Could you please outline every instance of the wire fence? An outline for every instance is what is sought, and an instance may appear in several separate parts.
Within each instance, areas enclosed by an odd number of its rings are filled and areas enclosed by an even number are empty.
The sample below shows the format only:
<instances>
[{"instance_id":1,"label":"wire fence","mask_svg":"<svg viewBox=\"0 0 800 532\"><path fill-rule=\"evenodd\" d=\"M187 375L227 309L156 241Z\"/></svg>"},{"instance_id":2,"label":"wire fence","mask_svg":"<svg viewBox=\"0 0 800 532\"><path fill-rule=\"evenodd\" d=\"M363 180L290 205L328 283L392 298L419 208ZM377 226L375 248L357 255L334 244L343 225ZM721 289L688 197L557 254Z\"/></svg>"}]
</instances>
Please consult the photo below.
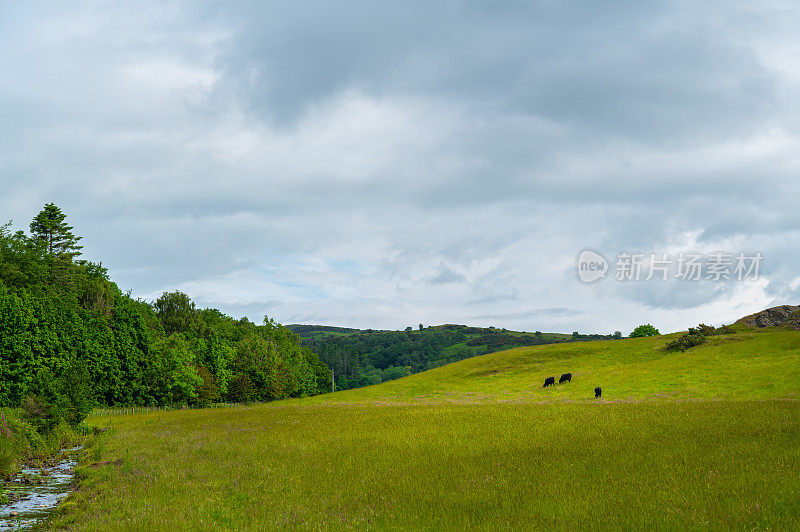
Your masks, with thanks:
<instances>
[{"instance_id":1,"label":"wire fence","mask_svg":"<svg viewBox=\"0 0 800 532\"><path fill-rule=\"evenodd\" d=\"M88 416L124 415L129 414L136 414L160 411L206 409L228 408L245 405L242 403L230 403L225 402L221 403L212 403L208 405L196 405L178 404L158 406L131 406L121 407L95 408Z\"/></svg>"}]
</instances>

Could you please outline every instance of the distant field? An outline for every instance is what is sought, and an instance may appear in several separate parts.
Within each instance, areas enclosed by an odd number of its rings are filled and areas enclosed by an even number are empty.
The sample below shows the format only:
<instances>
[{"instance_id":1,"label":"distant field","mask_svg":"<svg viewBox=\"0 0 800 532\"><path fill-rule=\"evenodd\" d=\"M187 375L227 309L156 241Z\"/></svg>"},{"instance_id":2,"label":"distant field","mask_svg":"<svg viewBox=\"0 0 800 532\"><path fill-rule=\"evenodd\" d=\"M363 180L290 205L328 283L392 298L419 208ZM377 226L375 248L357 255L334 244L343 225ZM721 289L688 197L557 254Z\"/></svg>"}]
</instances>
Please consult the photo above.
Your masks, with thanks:
<instances>
[{"instance_id":1,"label":"distant field","mask_svg":"<svg viewBox=\"0 0 800 532\"><path fill-rule=\"evenodd\" d=\"M296 403L323 402L362 403L376 401L410 403L441 402L495 402L499 401L532 402L594 401L594 387L601 386L604 400L610 401L654 399L705 399L800 398L800 331L748 329L736 334L709 337L709 343L683 352L671 352L664 349L665 343L680 334L620 340L566 343L518 348L468 359L383 384L295 401ZM574 375L571 383L543 389L542 385L546 376L559 376L569 371Z\"/></svg>"},{"instance_id":2,"label":"distant field","mask_svg":"<svg viewBox=\"0 0 800 532\"><path fill-rule=\"evenodd\" d=\"M682 353L664 352L665 337L529 347L478 357L373 387L261 406L90 418L93 424L110 428L87 453L86 462L113 462L82 468L83 486L53 525L87 529L415 529L514 528L549 527L564 529L800 528L800 331L755 330L711 338L711 343ZM573 383L542 390L543 377L569 371L575 375ZM601 384L605 398L594 401L592 389Z\"/></svg>"},{"instance_id":3,"label":"distant field","mask_svg":"<svg viewBox=\"0 0 800 532\"><path fill-rule=\"evenodd\" d=\"M381 383L449 364L460 360L517 347L576 341L612 339L613 335L548 333L544 332L520 332L492 327L485 328L451 324L414 328L408 326L405 330L388 331L362 330L328 326L292 324L285 327L302 337L302 343L318 354L320 358L335 374L337 390L353 389Z\"/></svg>"}]
</instances>

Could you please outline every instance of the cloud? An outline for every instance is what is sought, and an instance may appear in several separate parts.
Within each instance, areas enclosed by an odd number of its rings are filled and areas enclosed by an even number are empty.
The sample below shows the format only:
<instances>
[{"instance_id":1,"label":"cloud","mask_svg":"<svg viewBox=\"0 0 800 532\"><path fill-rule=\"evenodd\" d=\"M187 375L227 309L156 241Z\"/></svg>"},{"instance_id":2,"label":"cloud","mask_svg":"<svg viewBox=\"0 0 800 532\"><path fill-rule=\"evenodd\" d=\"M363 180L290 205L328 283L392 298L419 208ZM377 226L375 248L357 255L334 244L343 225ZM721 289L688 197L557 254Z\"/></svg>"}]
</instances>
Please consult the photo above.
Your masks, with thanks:
<instances>
[{"instance_id":1,"label":"cloud","mask_svg":"<svg viewBox=\"0 0 800 532\"><path fill-rule=\"evenodd\" d=\"M571 317L580 313L577 311L565 308L545 308L543 309L532 309L513 313L499 314L488 314L476 316L473 319L482 320L496 320L523 319L536 318L541 316L556 317Z\"/></svg>"},{"instance_id":2,"label":"cloud","mask_svg":"<svg viewBox=\"0 0 800 532\"><path fill-rule=\"evenodd\" d=\"M443 265L435 276L430 278L429 283L433 285L440 285L466 281L465 276L454 271L446 265Z\"/></svg>"},{"instance_id":3,"label":"cloud","mask_svg":"<svg viewBox=\"0 0 800 532\"><path fill-rule=\"evenodd\" d=\"M16 4L0 6L0 215L22 229L46 201L59 204L82 236L87 258L103 261L120 286L148 299L180 287L202 304L260 321L265 313L282 321L397 329L409 324L460 322L533 330L614 332L651 320L663 331L716 320L730 320L769 304L796 302L800 218L795 206L800 168L797 57L799 11L792 3L726 4L611 2L400 3L299 1L289 6L247 2L219 4L151 3L99 7L91 3L54 5L46 11ZM676 252L683 250L761 251L765 258L762 285L652 282L580 284L574 271L577 254L588 247L612 257L621 252Z\"/></svg>"}]
</instances>

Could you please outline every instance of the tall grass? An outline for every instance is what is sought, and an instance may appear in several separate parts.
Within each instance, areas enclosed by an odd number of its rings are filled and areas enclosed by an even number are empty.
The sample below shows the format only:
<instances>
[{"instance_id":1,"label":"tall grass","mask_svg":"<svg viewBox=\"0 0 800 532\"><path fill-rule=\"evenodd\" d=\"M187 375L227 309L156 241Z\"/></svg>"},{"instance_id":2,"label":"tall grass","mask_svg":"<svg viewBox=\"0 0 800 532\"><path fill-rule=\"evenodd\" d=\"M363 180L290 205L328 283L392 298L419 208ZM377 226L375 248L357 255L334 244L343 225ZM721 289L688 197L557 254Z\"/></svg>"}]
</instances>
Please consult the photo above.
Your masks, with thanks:
<instances>
[{"instance_id":1,"label":"tall grass","mask_svg":"<svg viewBox=\"0 0 800 532\"><path fill-rule=\"evenodd\" d=\"M74 429L64 422L59 424L45 434L41 434L30 424L21 418L19 409L0 408L0 479L10 479L25 462L33 462L42 461L54 455L65 445L74 445L84 440Z\"/></svg>"},{"instance_id":2,"label":"tall grass","mask_svg":"<svg viewBox=\"0 0 800 532\"><path fill-rule=\"evenodd\" d=\"M54 524L86 529L257 529L281 527L310 529L529 528L537 524L561 528L799 528L800 519L800 409L794 400L657 403L438 405L387 406L367 405L284 406L279 404L245 408L147 414L101 419L113 428L104 437L102 459L123 459L122 465L85 469L89 486L71 501L71 509Z\"/></svg>"},{"instance_id":3,"label":"tall grass","mask_svg":"<svg viewBox=\"0 0 800 532\"><path fill-rule=\"evenodd\" d=\"M800 333L792 331L741 331L737 334L710 338L709 344L680 353L664 351L665 337L528 347L482 356L373 387L259 406L92 417L92 424L110 428L96 440L81 470L82 486L53 525L87 529L236 529L293 528L328 530L351 529L529 529L536 526L591 529L800 529ZM542 389L544 377L572 371L573 383ZM603 387L603 400L594 400L593 388Z\"/></svg>"}]
</instances>

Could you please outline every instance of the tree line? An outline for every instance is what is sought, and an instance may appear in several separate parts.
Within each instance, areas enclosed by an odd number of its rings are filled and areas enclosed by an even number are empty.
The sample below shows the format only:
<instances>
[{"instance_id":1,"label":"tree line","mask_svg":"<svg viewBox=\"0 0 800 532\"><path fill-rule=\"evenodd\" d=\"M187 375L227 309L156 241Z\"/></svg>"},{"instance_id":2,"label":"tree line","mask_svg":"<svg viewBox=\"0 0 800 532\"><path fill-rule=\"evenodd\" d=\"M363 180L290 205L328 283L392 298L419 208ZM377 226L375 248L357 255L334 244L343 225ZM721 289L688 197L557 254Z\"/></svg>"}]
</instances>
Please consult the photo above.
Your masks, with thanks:
<instances>
[{"instance_id":1,"label":"tree line","mask_svg":"<svg viewBox=\"0 0 800 532\"><path fill-rule=\"evenodd\" d=\"M126 405L205 404L220 400L242 402L261 401L318 394L331 388L331 372L313 351L303 345L295 334L268 318L258 325L245 318L234 319L215 309L198 309L187 295L178 291L165 293L153 303L132 297L111 281L103 265L80 259L80 237L74 236L63 212L55 204L47 204L30 224L30 234L11 230L11 222L0 226L0 406L22 407L45 426L63 419L78 424L95 405Z\"/></svg>"},{"instance_id":2,"label":"tree line","mask_svg":"<svg viewBox=\"0 0 800 532\"><path fill-rule=\"evenodd\" d=\"M341 390L372 385L430 369L471 357L516 347L575 341L619 339L623 336L618 332L613 335L543 333L539 331L528 333L515 332L493 327L484 328L461 325L446 325L429 327L407 328L403 331L384 331L362 330L297 324L287 326L302 337L303 343L319 354L321 360L334 371L337 390Z\"/></svg>"}]
</instances>

